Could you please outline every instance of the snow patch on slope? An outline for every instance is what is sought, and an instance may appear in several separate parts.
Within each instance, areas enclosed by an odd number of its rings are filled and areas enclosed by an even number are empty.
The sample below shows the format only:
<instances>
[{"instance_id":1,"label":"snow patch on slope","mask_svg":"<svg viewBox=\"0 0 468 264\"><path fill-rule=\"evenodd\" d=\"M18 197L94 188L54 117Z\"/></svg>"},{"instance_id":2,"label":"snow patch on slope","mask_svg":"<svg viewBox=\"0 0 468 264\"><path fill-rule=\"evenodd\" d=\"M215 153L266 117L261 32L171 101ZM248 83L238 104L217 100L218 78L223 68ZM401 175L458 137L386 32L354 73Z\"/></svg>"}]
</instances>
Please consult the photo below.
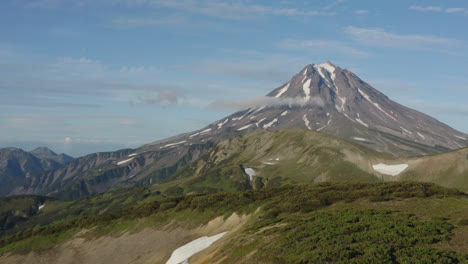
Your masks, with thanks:
<instances>
[{"instance_id":1,"label":"snow patch on slope","mask_svg":"<svg viewBox=\"0 0 468 264\"><path fill-rule=\"evenodd\" d=\"M252 181L254 176L256 176L256 175L255 171L251 168L244 168L244 172L249 176L251 183Z\"/></svg>"},{"instance_id":2,"label":"snow patch on slope","mask_svg":"<svg viewBox=\"0 0 468 264\"><path fill-rule=\"evenodd\" d=\"M389 114L384 110L380 107L380 105L372 101L368 95L360 89L358 87L358 91L365 99L371 103L379 110L394 120L397 121L394 117Z\"/></svg>"},{"instance_id":3,"label":"snow patch on slope","mask_svg":"<svg viewBox=\"0 0 468 264\"><path fill-rule=\"evenodd\" d=\"M387 175L396 176L398 175L405 170L408 166L408 164L389 165L384 164L380 163L380 164L373 165L373 169L383 174Z\"/></svg>"},{"instance_id":4,"label":"snow patch on slope","mask_svg":"<svg viewBox=\"0 0 468 264\"><path fill-rule=\"evenodd\" d=\"M267 119L265 118L263 118L259 120L256 124L257 127L259 127L259 124L265 120Z\"/></svg>"},{"instance_id":5,"label":"snow patch on slope","mask_svg":"<svg viewBox=\"0 0 468 264\"><path fill-rule=\"evenodd\" d=\"M282 88L275 97L278 98L287 91L290 85L289 81L285 86L285 87Z\"/></svg>"},{"instance_id":6,"label":"snow patch on slope","mask_svg":"<svg viewBox=\"0 0 468 264\"><path fill-rule=\"evenodd\" d=\"M45 203L41 205L38 207L38 210L40 210L44 208L45 204Z\"/></svg>"},{"instance_id":7,"label":"snow patch on slope","mask_svg":"<svg viewBox=\"0 0 468 264\"><path fill-rule=\"evenodd\" d=\"M454 135L456 137L463 140L468 140L465 138L460 136Z\"/></svg>"},{"instance_id":8,"label":"snow patch on slope","mask_svg":"<svg viewBox=\"0 0 468 264\"><path fill-rule=\"evenodd\" d=\"M168 144L160 148L164 148L173 146L185 143L188 141L185 140L183 141L182 141L174 143Z\"/></svg>"},{"instance_id":9,"label":"snow patch on slope","mask_svg":"<svg viewBox=\"0 0 468 264\"><path fill-rule=\"evenodd\" d=\"M218 129L222 128L223 125L227 122L228 122L229 118L228 118L225 120L221 123L221 122L217 124L218 128Z\"/></svg>"},{"instance_id":10,"label":"snow patch on slope","mask_svg":"<svg viewBox=\"0 0 468 264\"><path fill-rule=\"evenodd\" d=\"M117 163L118 166L122 165L129 162L133 160L135 158L131 157L133 158L128 159L118 162Z\"/></svg>"},{"instance_id":11,"label":"snow patch on slope","mask_svg":"<svg viewBox=\"0 0 468 264\"><path fill-rule=\"evenodd\" d=\"M363 142L368 141L367 139L358 137L354 137L352 138L358 141L365 141Z\"/></svg>"},{"instance_id":12,"label":"snow patch on slope","mask_svg":"<svg viewBox=\"0 0 468 264\"><path fill-rule=\"evenodd\" d=\"M369 127L368 124L367 124L360 119L361 118L356 118L356 121L362 125L368 128Z\"/></svg>"},{"instance_id":13,"label":"snow patch on slope","mask_svg":"<svg viewBox=\"0 0 468 264\"><path fill-rule=\"evenodd\" d=\"M281 115L281 116L285 116L288 112L289 111L284 111Z\"/></svg>"},{"instance_id":14,"label":"snow patch on slope","mask_svg":"<svg viewBox=\"0 0 468 264\"><path fill-rule=\"evenodd\" d=\"M188 243L174 250L170 258L165 264L189 264L189 258L201 251L207 248L226 234L228 232L224 232L210 237L206 236L199 238Z\"/></svg>"},{"instance_id":15,"label":"snow patch on slope","mask_svg":"<svg viewBox=\"0 0 468 264\"><path fill-rule=\"evenodd\" d=\"M309 124L309 119L308 121L307 117L305 113L302 117L302 118L305 123L306 127L310 130L311 130L311 128Z\"/></svg>"},{"instance_id":16,"label":"snow patch on slope","mask_svg":"<svg viewBox=\"0 0 468 264\"><path fill-rule=\"evenodd\" d=\"M421 138L425 139L425 136L418 132L417 133Z\"/></svg>"},{"instance_id":17,"label":"snow patch on slope","mask_svg":"<svg viewBox=\"0 0 468 264\"><path fill-rule=\"evenodd\" d=\"M132 157L137 155L139 153L135 153L128 155L128 157Z\"/></svg>"},{"instance_id":18,"label":"snow patch on slope","mask_svg":"<svg viewBox=\"0 0 468 264\"><path fill-rule=\"evenodd\" d=\"M303 85L303 89L305 96L305 101L308 101L310 98L310 87L311 79L308 79Z\"/></svg>"},{"instance_id":19,"label":"snow patch on slope","mask_svg":"<svg viewBox=\"0 0 468 264\"><path fill-rule=\"evenodd\" d=\"M250 127L251 126L253 125L251 124L244 126L238 129L237 130L237 131L241 131L246 129Z\"/></svg>"},{"instance_id":20,"label":"snow patch on slope","mask_svg":"<svg viewBox=\"0 0 468 264\"><path fill-rule=\"evenodd\" d=\"M279 120L276 118L269 123L264 125L263 128L265 129L270 127Z\"/></svg>"},{"instance_id":21,"label":"snow patch on slope","mask_svg":"<svg viewBox=\"0 0 468 264\"><path fill-rule=\"evenodd\" d=\"M409 131L406 129L400 126L401 129L405 132L410 134L414 134L410 131Z\"/></svg>"}]
</instances>

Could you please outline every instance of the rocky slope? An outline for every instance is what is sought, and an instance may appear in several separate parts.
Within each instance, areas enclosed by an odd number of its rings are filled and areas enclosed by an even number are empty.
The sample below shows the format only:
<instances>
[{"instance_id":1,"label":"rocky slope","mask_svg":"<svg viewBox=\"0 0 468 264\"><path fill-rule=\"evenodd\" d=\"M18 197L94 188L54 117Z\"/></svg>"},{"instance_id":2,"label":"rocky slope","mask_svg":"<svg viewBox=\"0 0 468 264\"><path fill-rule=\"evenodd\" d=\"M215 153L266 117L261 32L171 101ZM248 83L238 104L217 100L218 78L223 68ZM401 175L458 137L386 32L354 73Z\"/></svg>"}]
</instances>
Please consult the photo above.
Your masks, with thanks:
<instances>
[{"instance_id":1,"label":"rocky slope","mask_svg":"<svg viewBox=\"0 0 468 264\"><path fill-rule=\"evenodd\" d=\"M57 155L49 149L42 147L29 152L16 148L0 148L0 195L5 195L10 193L15 187L27 184L28 181L34 178L34 175L50 170L57 169L74 159L64 154Z\"/></svg>"}]
</instances>

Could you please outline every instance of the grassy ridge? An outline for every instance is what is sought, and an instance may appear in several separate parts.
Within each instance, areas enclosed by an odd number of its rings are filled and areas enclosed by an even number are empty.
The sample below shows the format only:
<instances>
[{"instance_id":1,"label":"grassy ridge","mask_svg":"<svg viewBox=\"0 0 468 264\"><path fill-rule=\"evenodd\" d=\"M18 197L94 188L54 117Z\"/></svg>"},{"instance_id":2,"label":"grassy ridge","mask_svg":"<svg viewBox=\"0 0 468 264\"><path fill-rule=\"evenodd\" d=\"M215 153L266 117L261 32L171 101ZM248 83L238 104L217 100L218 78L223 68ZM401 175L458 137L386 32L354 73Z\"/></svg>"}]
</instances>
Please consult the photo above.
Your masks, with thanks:
<instances>
[{"instance_id":1,"label":"grassy ridge","mask_svg":"<svg viewBox=\"0 0 468 264\"><path fill-rule=\"evenodd\" d=\"M370 184L360 183L324 183L308 185L285 186L277 188L267 188L242 192L178 196L137 205L109 213L66 220L52 225L26 230L0 240L0 254L8 252L25 253L29 251L51 247L67 239L81 230L91 230L95 234L101 235L114 231L130 230L138 227L162 225L173 219L190 226L196 226L217 216L229 215L233 212L244 213L253 213L258 208L262 209L257 213L262 217L262 221L253 221L232 240L233 245L225 248L222 254L229 257L232 263L237 263L238 257L245 257L244 251L256 252L253 258L271 263L309 263L319 263L323 261L338 262L348 259L378 259L380 255L390 250L396 259L412 261L410 257L428 253L433 261L438 256L447 256L456 263L464 258L462 254L435 249L430 246L450 239L453 225L442 219L430 220L423 220L406 213L401 213L394 210L355 209L350 206L363 199L372 203L418 199L446 199L452 197L466 198L464 194L458 191L427 183L395 182ZM373 242L381 231L388 235L387 240L392 242L377 244ZM260 229L279 223L285 223L283 227L259 234ZM329 248L338 247L350 253L341 255ZM322 239L321 243L314 243L314 248L309 248L309 239ZM271 258L271 252L281 253L282 259ZM256 246L251 246L252 250L242 248L254 241ZM337 204L347 205L342 208L334 209ZM288 250L283 253L277 250ZM387 248L387 244L394 247ZM366 249L370 246L375 249Z\"/></svg>"}]
</instances>

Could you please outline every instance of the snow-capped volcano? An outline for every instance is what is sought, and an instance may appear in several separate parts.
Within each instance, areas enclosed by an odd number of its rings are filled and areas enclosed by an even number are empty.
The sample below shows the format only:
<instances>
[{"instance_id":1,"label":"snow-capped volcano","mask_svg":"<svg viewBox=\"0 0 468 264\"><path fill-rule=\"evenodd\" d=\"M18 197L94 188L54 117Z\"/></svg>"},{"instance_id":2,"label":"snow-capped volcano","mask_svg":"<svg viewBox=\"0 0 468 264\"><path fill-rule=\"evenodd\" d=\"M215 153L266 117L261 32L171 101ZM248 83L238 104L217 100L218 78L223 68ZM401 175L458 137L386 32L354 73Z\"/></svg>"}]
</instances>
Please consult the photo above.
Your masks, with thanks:
<instances>
[{"instance_id":1,"label":"snow-capped volcano","mask_svg":"<svg viewBox=\"0 0 468 264\"><path fill-rule=\"evenodd\" d=\"M211 124L199 130L147 144L135 150L123 150L114 152L92 154L78 159L58 169L42 173L33 177L13 190L8 194L38 193L65 198L74 198L90 194L102 192L117 187L149 185L163 182L169 178L179 169L196 160L211 149L217 142L260 129L276 130L286 128L300 128L323 132L384 152L397 156L418 155L442 152L468 146L468 135L459 132L429 116L396 103L363 81L350 71L327 62L322 64L309 64L290 80L274 90L258 103Z\"/></svg>"},{"instance_id":2,"label":"snow-capped volcano","mask_svg":"<svg viewBox=\"0 0 468 264\"><path fill-rule=\"evenodd\" d=\"M215 123L192 135L191 139L200 136L205 139L229 138L232 134L243 134L256 129L303 128L319 131L362 144L374 149L396 155L419 155L433 153L460 148L468 145L467 135L457 131L433 118L415 110L403 106L391 100L386 96L363 81L353 73L334 65L330 61L320 64L310 64L304 68L289 81L271 92L266 96L280 100L284 104L267 104L254 106L238 112ZM291 104L298 101L303 103Z\"/></svg>"}]
</instances>

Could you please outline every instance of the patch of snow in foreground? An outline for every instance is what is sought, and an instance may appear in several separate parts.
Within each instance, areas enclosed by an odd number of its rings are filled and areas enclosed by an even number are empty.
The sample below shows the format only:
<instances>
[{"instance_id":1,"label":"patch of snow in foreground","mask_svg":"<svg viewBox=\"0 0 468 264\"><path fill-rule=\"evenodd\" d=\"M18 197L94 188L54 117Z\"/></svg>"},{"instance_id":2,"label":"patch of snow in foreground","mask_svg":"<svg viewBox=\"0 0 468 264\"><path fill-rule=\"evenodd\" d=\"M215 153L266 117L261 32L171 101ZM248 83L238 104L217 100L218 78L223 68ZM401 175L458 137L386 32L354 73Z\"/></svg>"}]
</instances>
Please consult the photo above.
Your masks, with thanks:
<instances>
[{"instance_id":1,"label":"patch of snow in foreground","mask_svg":"<svg viewBox=\"0 0 468 264\"><path fill-rule=\"evenodd\" d=\"M276 165L276 163L268 162L263 162L263 164L268 165Z\"/></svg>"},{"instance_id":2,"label":"patch of snow in foreground","mask_svg":"<svg viewBox=\"0 0 468 264\"><path fill-rule=\"evenodd\" d=\"M251 124L244 126L236 130L239 131L244 130L250 127L252 124Z\"/></svg>"},{"instance_id":3,"label":"patch of snow in foreground","mask_svg":"<svg viewBox=\"0 0 468 264\"><path fill-rule=\"evenodd\" d=\"M405 170L408 166L408 164L390 165L388 165L380 163L381 164L373 165L373 169L383 174L388 175L395 176L399 174Z\"/></svg>"},{"instance_id":4,"label":"patch of snow in foreground","mask_svg":"<svg viewBox=\"0 0 468 264\"><path fill-rule=\"evenodd\" d=\"M124 160L117 163L117 165L122 165L129 162L133 160L135 158L129 158L131 159Z\"/></svg>"},{"instance_id":5,"label":"patch of snow in foreground","mask_svg":"<svg viewBox=\"0 0 468 264\"><path fill-rule=\"evenodd\" d=\"M45 203L41 205L38 207L38 210L41 210L43 207L44 209Z\"/></svg>"},{"instance_id":6,"label":"patch of snow in foreground","mask_svg":"<svg viewBox=\"0 0 468 264\"><path fill-rule=\"evenodd\" d=\"M467 140L468 139L455 135L454 136L456 137L463 140Z\"/></svg>"},{"instance_id":7,"label":"patch of snow in foreground","mask_svg":"<svg viewBox=\"0 0 468 264\"><path fill-rule=\"evenodd\" d=\"M255 171L251 168L246 168L244 169L245 173L249 175L250 181L252 181L254 176L256 176L256 175Z\"/></svg>"},{"instance_id":8,"label":"patch of snow in foreground","mask_svg":"<svg viewBox=\"0 0 468 264\"><path fill-rule=\"evenodd\" d=\"M224 232L210 237L206 236L197 239L192 241L185 245L174 250L170 258L165 264L173 264L188 263L189 258L201 251L209 247L213 243L225 235L228 232Z\"/></svg>"},{"instance_id":9,"label":"patch of snow in foreground","mask_svg":"<svg viewBox=\"0 0 468 264\"><path fill-rule=\"evenodd\" d=\"M360 141L369 141L367 139L358 137L353 137L353 139Z\"/></svg>"},{"instance_id":10,"label":"patch of snow in foreground","mask_svg":"<svg viewBox=\"0 0 468 264\"><path fill-rule=\"evenodd\" d=\"M137 155L137 153L133 153L133 154L128 155L128 157L132 157Z\"/></svg>"},{"instance_id":11,"label":"patch of snow in foreground","mask_svg":"<svg viewBox=\"0 0 468 264\"><path fill-rule=\"evenodd\" d=\"M264 125L263 128L265 129L270 127L279 120L276 118L269 123Z\"/></svg>"}]
</instances>

